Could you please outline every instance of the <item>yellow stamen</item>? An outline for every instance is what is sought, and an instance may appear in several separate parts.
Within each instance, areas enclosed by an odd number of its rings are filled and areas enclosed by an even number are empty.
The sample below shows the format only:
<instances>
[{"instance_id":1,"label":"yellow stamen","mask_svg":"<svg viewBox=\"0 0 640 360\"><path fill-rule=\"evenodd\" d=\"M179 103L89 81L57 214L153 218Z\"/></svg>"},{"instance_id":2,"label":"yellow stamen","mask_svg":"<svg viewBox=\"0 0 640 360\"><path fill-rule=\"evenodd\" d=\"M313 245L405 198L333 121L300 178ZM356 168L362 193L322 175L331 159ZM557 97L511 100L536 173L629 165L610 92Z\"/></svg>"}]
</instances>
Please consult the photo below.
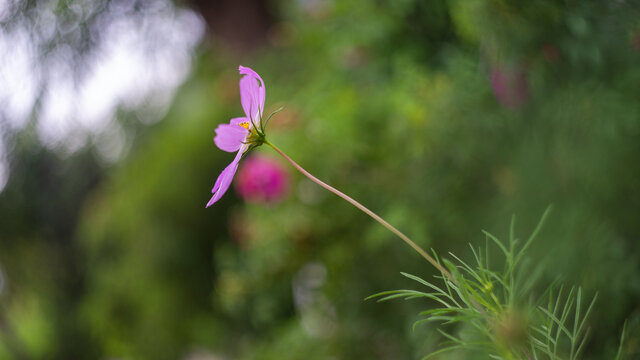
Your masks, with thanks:
<instances>
[{"instance_id":1,"label":"yellow stamen","mask_svg":"<svg viewBox=\"0 0 640 360\"><path fill-rule=\"evenodd\" d=\"M249 127L249 122L245 121L246 122L242 122L238 124L238 125L243 127L248 130L250 130Z\"/></svg>"}]
</instances>

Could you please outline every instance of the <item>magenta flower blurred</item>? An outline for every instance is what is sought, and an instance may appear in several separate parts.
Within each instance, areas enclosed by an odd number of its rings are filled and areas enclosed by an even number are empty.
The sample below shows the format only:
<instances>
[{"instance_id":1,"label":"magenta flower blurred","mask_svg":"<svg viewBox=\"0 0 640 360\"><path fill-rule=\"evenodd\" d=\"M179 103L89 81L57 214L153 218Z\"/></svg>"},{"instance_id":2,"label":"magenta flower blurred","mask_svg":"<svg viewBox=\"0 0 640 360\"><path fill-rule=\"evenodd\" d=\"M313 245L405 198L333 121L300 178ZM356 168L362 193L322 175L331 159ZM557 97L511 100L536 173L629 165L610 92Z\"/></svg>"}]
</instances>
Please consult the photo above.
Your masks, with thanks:
<instances>
[{"instance_id":1,"label":"magenta flower blurred","mask_svg":"<svg viewBox=\"0 0 640 360\"><path fill-rule=\"evenodd\" d=\"M640 51L640 30L636 30L632 35L631 40L632 45L635 49L636 51Z\"/></svg>"},{"instance_id":2,"label":"magenta flower blurred","mask_svg":"<svg viewBox=\"0 0 640 360\"><path fill-rule=\"evenodd\" d=\"M256 203L271 204L281 201L286 195L289 188L288 173L278 162L268 157L260 155L252 155L243 164L238 174L238 178L236 184L236 188L241 196L247 201Z\"/></svg>"},{"instance_id":3,"label":"magenta flower blurred","mask_svg":"<svg viewBox=\"0 0 640 360\"><path fill-rule=\"evenodd\" d=\"M512 66L503 66L491 68L490 79L491 86L494 94L501 106L511 109L516 109L522 107L526 102L529 96L529 93L526 74L520 67Z\"/></svg>"},{"instance_id":4,"label":"magenta flower blurred","mask_svg":"<svg viewBox=\"0 0 640 360\"><path fill-rule=\"evenodd\" d=\"M234 159L222 172L217 179L212 190L213 195L206 207L211 206L221 198L228 189L237 170L239 162L246 153L255 147L261 145L264 141L264 130L262 122L262 117L265 99L265 85L260 76L250 68L239 66L239 72L244 75L239 82L240 93L242 106L246 116L232 119L228 124L220 124L215 130L214 142L218 148L224 151L237 153Z\"/></svg>"}]
</instances>

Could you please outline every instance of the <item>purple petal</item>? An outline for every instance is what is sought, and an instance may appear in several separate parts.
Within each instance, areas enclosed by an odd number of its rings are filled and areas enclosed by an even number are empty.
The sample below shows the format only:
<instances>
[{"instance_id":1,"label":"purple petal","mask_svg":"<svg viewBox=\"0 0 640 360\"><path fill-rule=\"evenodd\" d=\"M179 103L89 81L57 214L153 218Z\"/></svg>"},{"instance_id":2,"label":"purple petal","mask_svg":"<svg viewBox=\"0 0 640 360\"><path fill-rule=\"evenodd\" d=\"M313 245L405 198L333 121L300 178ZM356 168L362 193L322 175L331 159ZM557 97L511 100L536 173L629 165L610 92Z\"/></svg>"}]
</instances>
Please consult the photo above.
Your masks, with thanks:
<instances>
[{"instance_id":1,"label":"purple petal","mask_svg":"<svg viewBox=\"0 0 640 360\"><path fill-rule=\"evenodd\" d=\"M265 99L265 86L263 81L257 73L251 69L246 67L240 66L239 68L239 72L244 75L240 81L241 102L246 115L255 122L262 116Z\"/></svg>"},{"instance_id":2,"label":"purple petal","mask_svg":"<svg viewBox=\"0 0 640 360\"><path fill-rule=\"evenodd\" d=\"M238 69L240 74L245 75L250 75L254 77L259 80L262 84L262 86L264 86L263 82L261 78L255 71L248 67L243 67L245 66L240 65Z\"/></svg>"},{"instance_id":3,"label":"purple petal","mask_svg":"<svg viewBox=\"0 0 640 360\"><path fill-rule=\"evenodd\" d=\"M214 144L223 151L232 152L238 151L243 144L249 132L247 129L239 124L248 120L245 118L235 118L237 119L232 119L230 124L221 124L215 129L216 135L214 138Z\"/></svg>"},{"instance_id":4,"label":"purple petal","mask_svg":"<svg viewBox=\"0 0 640 360\"><path fill-rule=\"evenodd\" d=\"M206 207L209 207L219 200L226 192L230 186L230 185L237 170L239 161L240 161L243 150L238 152L235 158L221 173L218 177L212 190L213 195L209 202L207 203Z\"/></svg>"},{"instance_id":5,"label":"purple petal","mask_svg":"<svg viewBox=\"0 0 640 360\"><path fill-rule=\"evenodd\" d=\"M241 97L241 101L243 109L247 117L251 119L255 122L255 120L259 119L259 89L257 80L255 78L248 76L244 76L239 83Z\"/></svg>"}]
</instances>

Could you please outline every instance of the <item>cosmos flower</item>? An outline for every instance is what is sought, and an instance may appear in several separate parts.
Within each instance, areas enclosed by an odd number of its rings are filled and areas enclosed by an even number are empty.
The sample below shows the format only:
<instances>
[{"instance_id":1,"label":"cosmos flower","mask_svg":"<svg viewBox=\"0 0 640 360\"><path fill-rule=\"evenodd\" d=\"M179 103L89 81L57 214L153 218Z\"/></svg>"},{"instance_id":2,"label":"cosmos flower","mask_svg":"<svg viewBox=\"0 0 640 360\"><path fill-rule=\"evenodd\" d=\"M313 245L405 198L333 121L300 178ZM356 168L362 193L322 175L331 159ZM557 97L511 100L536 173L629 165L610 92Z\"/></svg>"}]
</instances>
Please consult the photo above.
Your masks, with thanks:
<instances>
[{"instance_id":1,"label":"cosmos flower","mask_svg":"<svg viewBox=\"0 0 640 360\"><path fill-rule=\"evenodd\" d=\"M239 163L243 156L256 147L265 144L271 147L292 165L298 171L315 183L345 200L378 222L409 245L428 261L454 284L456 284L456 280L449 271L408 237L372 211L349 196L315 177L294 161L280 149L265 138L265 128L271 117L280 109L268 116L266 120L262 121L265 98L265 86L259 75L249 68L239 66L239 72L244 75L240 81L240 89L242 106L246 117L236 118L231 119L229 124L221 124L216 129L215 144L224 151L233 152L237 151L235 158L222 172L217 179L212 190L213 196L206 206L209 207L219 200L228 189L238 168ZM276 195L281 189L283 177L279 174L264 183L250 183L244 184L243 175L240 174L241 182L238 186L241 194L246 193L252 194L256 191L262 191L266 190L267 196ZM253 170L247 170L248 176L252 182L256 171L265 176L270 170L261 165ZM497 75L495 85L503 86L501 77Z\"/></svg>"},{"instance_id":2,"label":"cosmos flower","mask_svg":"<svg viewBox=\"0 0 640 360\"><path fill-rule=\"evenodd\" d=\"M220 124L215 130L214 144L223 151L238 152L233 160L219 175L212 189L212 197L205 207L211 206L221 198L228 189L238 168L238 164L245 154L255 147L261 145L264 141L264 135L262 119L265 97L265 86L263 81L257 73L248 67L239 66L239 71L243 76L239 82L240 93L242 106L246 116L231 119L228 124Z\"/></svg>"},{"instance_id":3,"label":"cosmos flower","mask_svg":"<svg viewBox=\"0 0 640 360\"><path fill-rule=\"evenodd\" d=\"M238 192L246 201L250 202L266 204L272 204L277 203L285 197L289 189L288 172L282 167L280 163L269 157L263 155L255 154L247 158L240 168L235 185Z\"/></svg>"}]
</instances>

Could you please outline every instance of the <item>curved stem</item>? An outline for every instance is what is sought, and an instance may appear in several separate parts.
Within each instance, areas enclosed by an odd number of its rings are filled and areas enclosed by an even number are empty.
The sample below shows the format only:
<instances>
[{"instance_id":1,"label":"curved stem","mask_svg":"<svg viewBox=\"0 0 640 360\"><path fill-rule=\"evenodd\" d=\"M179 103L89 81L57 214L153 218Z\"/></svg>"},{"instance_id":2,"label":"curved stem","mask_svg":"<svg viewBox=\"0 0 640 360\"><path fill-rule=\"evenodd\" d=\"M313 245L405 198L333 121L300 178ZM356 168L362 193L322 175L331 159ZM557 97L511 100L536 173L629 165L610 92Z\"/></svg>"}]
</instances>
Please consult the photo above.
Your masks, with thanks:
<instances>
[{"instance_id":1,"label":"curved stem","mask_svg":"<svg viewBox=\"0 0 640 360\"><path fill-rule=\"evenodd\" d=\"M455 281L451 273L447 270L431 256L408 237L372 211L347 195L318 179L295 162L281 150L265 139L264 143L270 146L288 161L293 166L304 175L314 182L345 200L374 219L409 245L446 277L454 283Z\"/></svg>"}]
</instances>

